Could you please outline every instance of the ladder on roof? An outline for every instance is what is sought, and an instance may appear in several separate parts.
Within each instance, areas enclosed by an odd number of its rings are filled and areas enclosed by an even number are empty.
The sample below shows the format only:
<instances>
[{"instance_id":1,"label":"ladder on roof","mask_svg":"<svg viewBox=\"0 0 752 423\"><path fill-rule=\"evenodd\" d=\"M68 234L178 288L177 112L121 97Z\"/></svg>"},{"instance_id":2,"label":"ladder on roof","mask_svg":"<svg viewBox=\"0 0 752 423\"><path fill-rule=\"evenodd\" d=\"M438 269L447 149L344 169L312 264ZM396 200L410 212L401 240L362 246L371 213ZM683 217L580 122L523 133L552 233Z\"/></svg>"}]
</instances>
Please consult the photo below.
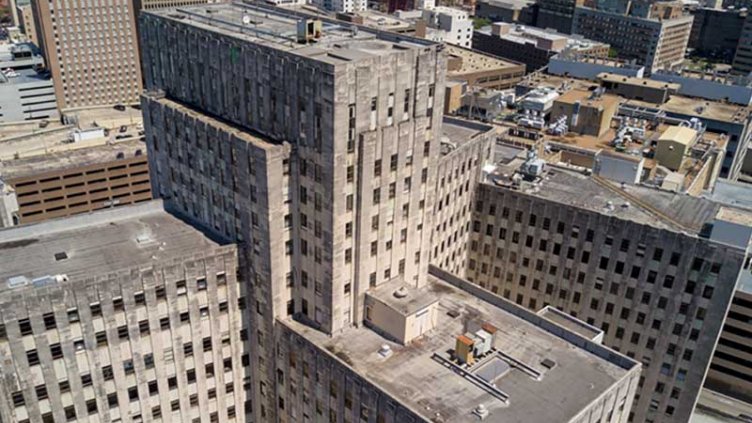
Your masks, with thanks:
<instances>
[{"instance_id":1,"label":"ladder on roof","mask_svg":"<svg viewBox=\"0 0 752 423\"><path fill-rule=\"evenodd\" d=\"M618 188L603 178L594 174L590 176L597 184L607 189L628 200L632 203L642 208L647 212L676 226L688 232L696 232L699 228L693 228L683 224L656 208L648 204L637 197L625 191Z\"/></svg>"}]
</instances>

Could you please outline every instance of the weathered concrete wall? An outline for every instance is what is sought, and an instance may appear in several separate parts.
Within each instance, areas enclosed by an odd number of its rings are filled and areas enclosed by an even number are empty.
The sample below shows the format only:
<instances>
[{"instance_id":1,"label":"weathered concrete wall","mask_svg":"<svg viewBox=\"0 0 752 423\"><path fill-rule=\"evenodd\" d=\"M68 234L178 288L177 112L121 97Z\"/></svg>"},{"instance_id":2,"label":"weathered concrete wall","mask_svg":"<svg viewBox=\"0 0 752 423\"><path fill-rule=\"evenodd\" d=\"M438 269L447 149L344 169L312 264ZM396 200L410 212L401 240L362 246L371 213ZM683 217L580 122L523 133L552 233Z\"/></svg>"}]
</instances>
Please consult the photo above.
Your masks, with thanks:
<instances>
[{"instance_id":1,"label":"weathered concrete wall","mask_svg":"<svg viewBox=\"0 0 752 423\"><path fill-rule=\"evenodd\" d=\"M125 422L140 417L145 422L155 421L161 415L162 421L192 421L195 417L208 421L215 415L219 422L228 422L233 415L244 416L243 406L248 398L243 386L249 369L243 358L251 346L241 338L242 317L240 287L236 280L237 250L233 244L181 257L157 260L107 273L91 274L85 279L72 279L62 283L41 287L30 286L4 291L0 298L0 358L2 362L0 390L0 415L3 421L30 422L71 420L71 415L83 420L89 415L98 415L104 423L120 418ZM21 332L26 321L31 325L31 333ZM38 357L40 365L29 361L31 353Z\"/></svg>"},{"instance_id":2,"label":"weathered concrete wall","mask_svg":"<svg viewBox=\"0 0 752 423\"><path fill-rule=\"evenodd\" d=\"M644 366L639 395L633 408L636 420L655 419L680 422L688 419L704 379L744 258L742 251L701 238L633 222L481 183L478 193L466 277L493 292L534 310L550 304L605 331L604 344L643 362Z\"/></svg>"},{"instance_id":3,"label":"weathered concrete wall","mask_svg":"<svg viewBox=\"0 0 752 423\"><path fill-rule=\"evenodd\" d=\"M428 421L358 374L351 368L346 355L338 354L336 350L324 351L288 327L283 323L279 323L276 338L279 351L279 376L284 382L278 385L280 398L285 398L286 415L311 416L329 421L364 421L384 423L423 423ZM303 395L290 395L291 389Z\"/></svg>"},{"instance_id":4,"label":"weathered concrete wall","mask_svg":"<svg viewBox=\"0 0 752 423\"><path fill-rule=\"evenodd\" d=\"M469 243L470 229L469 223L471 219L477 185L481 177L482 167L492 161L491 154L492 146L495 141L495 133L488 126L486 131L477 135L471 140L464 140L464 142L440 157L435 182L436 200L433 211L433 224L431 228L430 259L431 264L464 278ZM465 124L463 120L453 120ZM472 125L479 125L476 123L468 123Z\"/></svg>"}]
</instances>

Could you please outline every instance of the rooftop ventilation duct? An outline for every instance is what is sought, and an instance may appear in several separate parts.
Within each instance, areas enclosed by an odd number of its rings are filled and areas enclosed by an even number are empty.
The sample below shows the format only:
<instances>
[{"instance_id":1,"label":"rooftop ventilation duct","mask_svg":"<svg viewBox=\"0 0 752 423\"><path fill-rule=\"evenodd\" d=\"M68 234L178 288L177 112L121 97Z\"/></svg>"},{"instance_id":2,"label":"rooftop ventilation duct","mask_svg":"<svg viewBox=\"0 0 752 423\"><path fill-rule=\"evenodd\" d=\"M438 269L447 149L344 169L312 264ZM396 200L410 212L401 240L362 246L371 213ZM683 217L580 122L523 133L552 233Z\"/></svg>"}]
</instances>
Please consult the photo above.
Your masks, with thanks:
<instances>
[{"instance_id":1,"label":"rooftop ventilation duct","mask_svg":"<svg viewBox=\"0 0 752 423\"><path fill-rule=\"evenodd\" d=\"M385 358L387 358L392 355L393 352L391 348L388 344L382 344L378 352L379 355Z\"/></svg>"},{"instance_id":2,"label":"rooftop ventilation duct","mask_svg":"<svg viewBox=\"0 0 752 423\"><path fill-rule=\"evenodd\" d=\"M397 298L403 298L407 297L408 293L407 289L404 287L400 287L400 288L394 291L394 296Z\"/></svg>"},{"instance_id":3,"label":"rooftop ventilation duct","mask_svg":"<svg viewBox=\"0 0 752 423\"><path fill-rule=\"evenodd\" d=\"M474 414L481 420L485 420L488 416L490 414L488 410L483 404L479 404L473 411L473 415Z\"/></svg>"},{"instance_id":4,"label":"rooftop ventilation duct","mask_svg":"<svg viewBox=\"0 0 752 423\"><path fill-rule=\"evenodd\" d=\"M28 285L29 281L28 277L22 276L15 276L7 279L7 284L9 288L15 288L24 286Z\"/></svg>"},{"instance_id":5,"label":"rooftop ventilation duct","mask_svg":"<svg viewBox=\"0 0 752 423\"><path fill-rule=\"evenodd\" d=\"M10 288L16 288L31 285L35 287L39 287L66 282L69 280L68 276L64 274L59 274L55 275L47 275L31 279L25 276L20 275L18 276L7 278L7 286Z\"/></svg>"},{"instance_id":6,"label":"rooftop ventilation duct","mask_svg":"<svg viewBox=\"0 0 752 423\"><path fill-rule=\"evenodd\" d=\"M141 234L136 237L136 242L139 244L143 244L152 241L152 239L150 235L148 234Z\"/></svg>"}]
</instances>

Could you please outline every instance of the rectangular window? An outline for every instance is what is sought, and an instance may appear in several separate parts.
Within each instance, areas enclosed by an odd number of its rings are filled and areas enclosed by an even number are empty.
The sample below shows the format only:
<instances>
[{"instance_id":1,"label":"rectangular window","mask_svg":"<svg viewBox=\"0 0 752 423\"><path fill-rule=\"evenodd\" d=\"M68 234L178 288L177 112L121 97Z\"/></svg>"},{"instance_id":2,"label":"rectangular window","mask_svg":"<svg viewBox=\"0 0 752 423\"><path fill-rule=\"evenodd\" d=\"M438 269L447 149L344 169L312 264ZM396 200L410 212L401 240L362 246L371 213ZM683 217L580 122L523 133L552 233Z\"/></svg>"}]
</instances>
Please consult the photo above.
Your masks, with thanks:
<instances>
[{"instance_id":1,"label":"rectangular window","mask_svg":"<svg viewBox=\"0 0 752 423\"><path fill-rule=\"evenodd\" d=\"M35 389L36 395L38 400L48 399L48 393L45 385L39 385L35 387Z\"/></svg>"},{"instance_id":2,"label":"rectangular window","mask_svg":"<svg viewBox=\"0 0 752 423\"><path fill-rule=\"evenodd\" d=\"M20 332L22 336L31 335L33 332L31 324L29 319L22 319L18 321L19 327Z\"/></svg>"},{"instance_id":3,"label":"rectangular window","mask_svg":"<svg viewBox=\"0 0 752 423\"><path fill-rule=\"evenodd\" d=\"M102 372L104 380L109 381L114 379L114 374L112 366L108 365L103 367L102 368Z\"/></svg>"},{"instance_id":4,"label":"rectangular window","mask_svg":"<svg viewBox=\"0 0 752 423\"><path fill-rule=\"evenodd\" d=\"M25 400L22 391L17 391L12 393L12 394L13 405L16 407L20 407L25 405Z\"/></svg>"},{"instance_id":5,"label":"rectangular window","mask_svg":"<svg viewBox=\"0 0 752 423\"><path fill-rule=\"evenodd\" d=\"M33 350L26 351L27 360L30 367L35 366L40 364L38 353L36 349L31 349Z\"/></svg>"},{"instance_id":6,"label":"rectangular window","mask_svg":"<svg viewBox=\"0 0 752 423\"><path fill-rule=\"evenodd\" d=\"M51 330L56 328L56 321L53 313L48 313L43 315L43 319L46 331L47 330Z\"/></svg>"},{"instance_id":7,"label":"rectangular window","mask_svg":"<svg viewBox=\"0 0 752 423\"><path fill-rule=\"evenodd\" d=\"M90 373L85 373L81 375L81 382L84 387L90 386L93 384L92 377Z\"/></svg>"}]
</instances>

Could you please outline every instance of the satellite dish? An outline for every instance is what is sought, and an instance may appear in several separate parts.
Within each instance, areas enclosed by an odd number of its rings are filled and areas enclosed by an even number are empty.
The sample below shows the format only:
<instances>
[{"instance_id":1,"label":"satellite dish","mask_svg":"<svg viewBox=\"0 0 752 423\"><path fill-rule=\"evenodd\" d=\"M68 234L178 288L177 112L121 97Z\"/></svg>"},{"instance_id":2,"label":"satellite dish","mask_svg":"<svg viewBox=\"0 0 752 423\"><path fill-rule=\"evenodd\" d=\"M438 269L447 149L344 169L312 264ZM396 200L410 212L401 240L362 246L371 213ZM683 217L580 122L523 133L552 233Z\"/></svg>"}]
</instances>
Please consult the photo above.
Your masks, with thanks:
<instances>
[{"instance_id":1,"label":"satellite dish","mask_svg":"<svg viewBox=\"0 0 752 423\"><path fill-rule=\"evenodd\" d=\"M247 25L251 23L251 17L248 15L244 15L242 19L243 24Z\"/></svg>"}]
</instances>

